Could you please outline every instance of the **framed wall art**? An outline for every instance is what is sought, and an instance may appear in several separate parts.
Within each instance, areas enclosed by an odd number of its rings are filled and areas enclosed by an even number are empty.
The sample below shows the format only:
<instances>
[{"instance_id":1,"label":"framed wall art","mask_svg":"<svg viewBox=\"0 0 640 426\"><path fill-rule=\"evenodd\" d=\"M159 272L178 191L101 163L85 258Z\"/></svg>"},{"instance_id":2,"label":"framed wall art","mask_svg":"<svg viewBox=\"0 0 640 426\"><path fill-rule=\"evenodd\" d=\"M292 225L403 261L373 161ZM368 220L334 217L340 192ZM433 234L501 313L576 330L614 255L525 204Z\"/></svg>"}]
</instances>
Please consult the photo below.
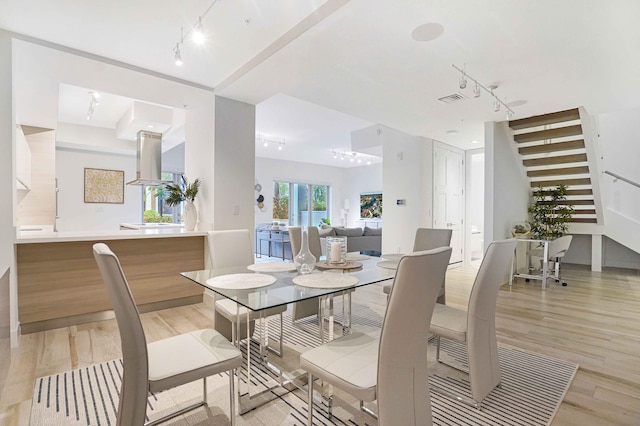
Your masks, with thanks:
<instances>
[{"instance_id":1,"label":"framed wall art","mask_svg":"<svg viewBox=\"0 0 640 426\"><path fill-rule=\"evenodd\" d=\"M124 171L120 170L112 170L84 168L84 203L91 203L124 204Z\"/></svg>"}]
</instances>

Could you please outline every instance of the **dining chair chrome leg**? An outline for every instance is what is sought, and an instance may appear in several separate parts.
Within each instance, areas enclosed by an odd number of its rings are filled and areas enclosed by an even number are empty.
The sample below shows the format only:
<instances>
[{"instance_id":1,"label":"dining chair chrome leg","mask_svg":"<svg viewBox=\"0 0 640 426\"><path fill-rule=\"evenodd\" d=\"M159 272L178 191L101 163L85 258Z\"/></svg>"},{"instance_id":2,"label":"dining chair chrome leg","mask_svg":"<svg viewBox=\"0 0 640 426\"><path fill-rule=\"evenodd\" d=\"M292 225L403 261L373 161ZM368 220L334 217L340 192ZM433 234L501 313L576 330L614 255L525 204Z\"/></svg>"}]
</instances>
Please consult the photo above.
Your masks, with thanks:
<instances>
[{"instance_id":1,"label":"dining chair chrome leg","mask_svg":"<svg viewBox=\"0 0 640 426\"><path fill-rule=\"evenodd\" d=\"M230 422L231 426L235 426L236 422L235 407L236 402L234 385L235 381L234 377L236 374L236 369L234 369L229 372L230 399Z\"/></svg>"},{"instance_id":2,"label":"dining chair chrome leg","mask_svg":"<svg viewBox=\"0 0 640 426\"><path fill-rule=\"evenodd\" d=\"M378 419L378 414L364 405L364 401L360 400L360 410L370 415L376 419Z\"/></svg>"},{"instance_id":3,"label":"dining chair chrome leg","mask_svg":"<svg viewBox=\"0 0 640 426\"><path fill-rule=\"evenodd\" d=\"M471 406L479 410L482 408L481 402L478 402L468 397L461 395L459 395L441 387L433 385L430 385L430 389L436 392L458 401Z\"/></svg>"},{"instance_id":4,"label":"dining chair chrome leg","mask_svg":"<svg viewBox=\"0 0 640 426\"><path fill-rule=\"evenodd\" d=\"M451 363L440 358L440 342L441 336L437 335L436 336L436 343L437 347L436 352L436 360L437 362L448 366L457 370L468 374L469 370L465 368L455 364Z\"/></svg>"},{"instance_id":5,"label":"dining chair chrome leg","mask_svg":"<svg viewBox=\"0 0 640 426\"><path fill-rule=\"evenodd\" d=\"M313 375L309 372L307 376L308 378L308 419L307 424L308 426L312 426L313 410Z\"/></svg>"},{"instance_id":6,"label":"dining chair chrome leg","mask_svg":"<svg viewBox=\"0 0 640 426\"><path fill-rule=\"evenodd\" d=\"M206 378L207 377L203 378L203 401L205 404L206 405L208 404L207 389L207 385Z\"/></svg>"}]
</instances>

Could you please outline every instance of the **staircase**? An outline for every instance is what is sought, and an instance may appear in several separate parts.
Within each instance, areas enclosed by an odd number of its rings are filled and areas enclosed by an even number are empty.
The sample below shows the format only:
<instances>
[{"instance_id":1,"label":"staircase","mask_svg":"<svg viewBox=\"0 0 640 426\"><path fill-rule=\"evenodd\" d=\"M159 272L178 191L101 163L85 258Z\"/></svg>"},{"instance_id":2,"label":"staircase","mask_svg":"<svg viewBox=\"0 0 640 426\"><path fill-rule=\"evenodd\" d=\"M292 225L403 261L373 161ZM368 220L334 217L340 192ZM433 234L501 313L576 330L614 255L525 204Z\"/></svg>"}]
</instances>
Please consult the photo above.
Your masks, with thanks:
<instances>
[{"instance_id":1,"label":"staircase","mask_svg":"<svg viewBox=\"0 0 640 426\"><path fill-rule=\"evenodd\" d=\"M598 199L599 191L594 191L594 185L598 185L597 179L592 181L594 170L590 169L589 160L595 161L595 158L589 158L588 146L585 142L585 131L581 118L581 110L574 109L509 121L509 126L514 132L513 138L517 144L532 190L540 187L549 189L562 184L567 185L567 204L574 205L575 214L570 222L578 224L599 224L598 216L602 217L601 207Z\"/></svg>"}]
</instances>

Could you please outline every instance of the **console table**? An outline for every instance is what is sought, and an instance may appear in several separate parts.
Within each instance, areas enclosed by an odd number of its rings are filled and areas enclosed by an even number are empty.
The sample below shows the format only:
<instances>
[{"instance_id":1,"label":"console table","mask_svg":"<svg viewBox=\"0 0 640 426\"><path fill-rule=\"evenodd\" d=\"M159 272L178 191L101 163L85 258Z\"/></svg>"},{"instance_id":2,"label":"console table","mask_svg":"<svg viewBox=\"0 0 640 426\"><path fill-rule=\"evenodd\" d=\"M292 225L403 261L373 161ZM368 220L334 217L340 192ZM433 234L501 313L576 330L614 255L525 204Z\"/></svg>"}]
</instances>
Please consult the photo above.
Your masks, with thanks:
<instances>
[{"instance_id":1,"label":"console table","mask_svg":"<svg viewBox=\"0 0 640 426\"><path fill-rule=\"evenodd\" d=\"M291 243L289 237L288 231L280 230L265 230L256 229L256 257L260 257L264 254L263 250L266 242L266 254L270 257L272 257L272 253L279 252L277 257L281 257L284 261L287 257L287 254L291 252ZM287 245L289 246L288 253L286 249Z\"/></svg>"}]
</instances>

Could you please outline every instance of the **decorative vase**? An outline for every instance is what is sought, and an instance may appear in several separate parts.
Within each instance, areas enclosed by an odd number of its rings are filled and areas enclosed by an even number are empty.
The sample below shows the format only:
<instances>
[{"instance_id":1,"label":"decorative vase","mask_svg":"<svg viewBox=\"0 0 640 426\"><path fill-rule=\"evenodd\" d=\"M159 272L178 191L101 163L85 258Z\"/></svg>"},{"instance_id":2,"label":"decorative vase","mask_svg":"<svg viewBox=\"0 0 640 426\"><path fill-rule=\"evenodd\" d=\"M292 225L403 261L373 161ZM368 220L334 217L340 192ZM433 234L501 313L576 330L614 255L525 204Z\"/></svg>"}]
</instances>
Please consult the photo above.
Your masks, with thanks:
<instances>
[{"instance_id":1,"label":"decorative vase","mask_svg":"<svg viewBox=\"0 0 640 426\"><path fill-rule=\"evenodd\" d=\"M308 274L312 272L315 267L316 259L309 249L308 238L308 233L305 227L301 233L302 238L300 251L294 258L294 263L298 272L301 274Z\"/></svg>"},{"instance_id":2,"label":"decorative vase","mask_svg":"<svg viewBox=\"0 0 640 426\"><path fill-rule=\"evenodd\" d=\"M184 217L185 229L188 231L193 231L195 228L197 222L197 218L198 214L194 203L190 201L186 201L184 205Z\"/></svg>"}]
</instances>

